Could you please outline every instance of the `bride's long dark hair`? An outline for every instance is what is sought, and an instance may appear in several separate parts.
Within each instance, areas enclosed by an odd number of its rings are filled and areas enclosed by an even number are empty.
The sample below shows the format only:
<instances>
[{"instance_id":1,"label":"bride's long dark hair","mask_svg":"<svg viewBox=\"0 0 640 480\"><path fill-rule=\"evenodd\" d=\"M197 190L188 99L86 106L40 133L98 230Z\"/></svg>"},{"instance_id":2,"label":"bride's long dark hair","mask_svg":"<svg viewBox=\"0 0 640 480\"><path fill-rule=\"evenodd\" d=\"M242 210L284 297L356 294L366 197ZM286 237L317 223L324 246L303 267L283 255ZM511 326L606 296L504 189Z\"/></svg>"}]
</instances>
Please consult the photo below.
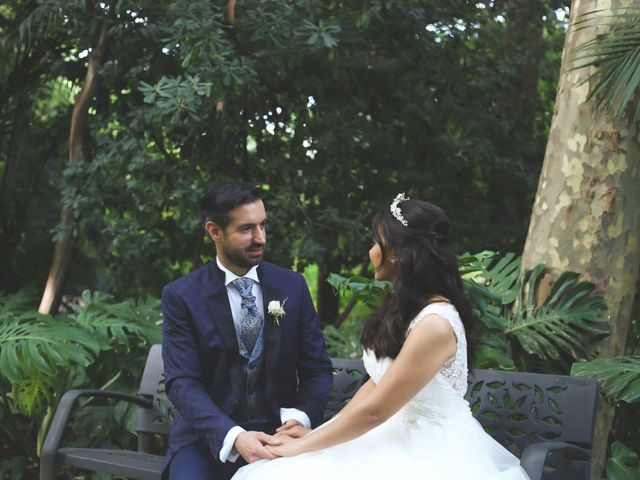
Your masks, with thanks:
<instances>
[{"instance_id":1,"label":"bride's long dark hair","mask_svg":"<svg viewBox=\"0 0 640 480\"><path fill-rule=\"evenodd\" d=\"M450 222L445 212L434 204L418 200L406 200L399 204L400 211L407 222L407 227L393 216L388 207L375 215L372 222L373 239L379 244L382 254L380 268L393 257L395 264L395 273L391 291L384 299L380 309L365 322L361 338L363 347L373 350L378 358L386 357L395 358L401 349L409 323L424 307L442 297L454 305L462 320L466 332L469 359L473 352L475 333L470 304L465 296L456 256L449 245L449 234Z\"/></svg>"}]
</instances>

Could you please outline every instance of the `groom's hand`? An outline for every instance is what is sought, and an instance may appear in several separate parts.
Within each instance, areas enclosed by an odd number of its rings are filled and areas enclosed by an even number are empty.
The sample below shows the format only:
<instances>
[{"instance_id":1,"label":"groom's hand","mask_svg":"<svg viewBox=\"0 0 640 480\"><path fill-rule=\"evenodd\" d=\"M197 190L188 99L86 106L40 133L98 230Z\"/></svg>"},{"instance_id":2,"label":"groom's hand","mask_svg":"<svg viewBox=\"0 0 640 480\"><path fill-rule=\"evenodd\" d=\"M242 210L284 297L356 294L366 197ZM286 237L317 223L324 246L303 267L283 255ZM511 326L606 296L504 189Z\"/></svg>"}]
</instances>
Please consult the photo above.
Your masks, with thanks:
<instances>
[{"instance_id":1,"label":"groom's hand","mask_svg":"<svg viewBox=\"0 0 640 480\"><path fill-rule=\"evenodd\" d=\"M267 459L271 460L277 457L264 446L272 442L272 437L264 432L252 431L239 433L235 441L234 446L237 451L249 464L262 459Z\"/></svg>"},{"instance_id":2,"label":"groom's hand","mask_svg":"<svg viewBox=\"0 0 640 480\"><path fill-rule=\"evenodd\" d=\"M309 433L312 429L308 429L303 426L296 420L288 420L285 424L277 429L276 432L275 439L282 435L289 436L293 438L299 438Z\"/></svg>"},{"instance_id":3,"label":"groom's hand","mask_svg":"<svg viewBox=\"0 0 640 480\"><path fill-rule=\"evenodd\" d=\"M302 426L302 425L299 421L294 419L291 419L286 421L283 425L276 429L276 432L279 432L294 428L294 427L298 426Z\"/></svg>"}]
</instances>

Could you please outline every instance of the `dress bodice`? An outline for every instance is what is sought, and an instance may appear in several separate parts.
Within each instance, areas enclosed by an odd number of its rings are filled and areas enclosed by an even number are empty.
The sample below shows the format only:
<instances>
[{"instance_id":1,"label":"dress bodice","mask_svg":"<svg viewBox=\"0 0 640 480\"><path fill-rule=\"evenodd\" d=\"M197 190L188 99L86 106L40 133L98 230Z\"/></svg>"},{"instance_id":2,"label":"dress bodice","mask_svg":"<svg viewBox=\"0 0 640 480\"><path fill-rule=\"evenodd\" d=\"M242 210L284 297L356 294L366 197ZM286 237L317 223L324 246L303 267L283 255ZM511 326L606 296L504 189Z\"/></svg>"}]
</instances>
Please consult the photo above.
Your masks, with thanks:
<instances>
[{"instance_id":1,"label":"dress bodice","mask_svg":"<svg viewBox=\"0 0 640 480\"><path fill-rule=\"evenodd\" d=\"M459 414L470 414L468 403L464 399L467 386L467 362L466 351L467 345L462 322L457 311L453 305L445 302L430 303L413 319L407 330L406 337L410 334L411 330L429 314L436 314L446 319L450 324L457 338L457 345L456 352L443 366L427 385L394 415L395 420L405 423L414 423L421 420L436 421L443 420ZM363 361L368 374L375 383L379 382L394 360L387 357L378 359L372 350L365 350L363 354Z\"/></svg>"}]
</instances>

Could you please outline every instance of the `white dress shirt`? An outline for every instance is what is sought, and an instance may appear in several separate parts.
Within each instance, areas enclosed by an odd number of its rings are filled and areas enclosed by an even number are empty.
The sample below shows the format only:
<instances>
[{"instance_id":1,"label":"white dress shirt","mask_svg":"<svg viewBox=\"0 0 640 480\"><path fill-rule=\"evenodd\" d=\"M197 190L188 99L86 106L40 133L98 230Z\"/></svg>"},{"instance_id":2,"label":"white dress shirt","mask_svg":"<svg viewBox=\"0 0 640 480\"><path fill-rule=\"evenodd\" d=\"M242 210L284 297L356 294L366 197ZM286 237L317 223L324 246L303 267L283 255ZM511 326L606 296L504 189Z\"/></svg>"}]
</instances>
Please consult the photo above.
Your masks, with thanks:
<instances>
[{"instance_id":1,"label":"white dress shirt","mask_svg":"<svg viewBox=\"0 0 640 480\"><path fill-rule=\"evenodd\" d=\"M238 291L229 284L239 277L223 266L218 257L216 255L216 261L218 266L225 274L225 284L234 324L237 334L241 331L241 297ZM239 454L234 447L235 440L239 434L247 430L239 426L235 426L229 430L224 439L222 447L219 454L220 461L224 463L227 461L234 462L238 459ZM306 428L310 428L311 424L308 415L304 412L298 409L292 408L280 408L280 416L282 424L289 420L296 420ZM256 298L256 305L260 313L264 317L264 307L261 287L259 278L257 274L257 266L253 266L243 277L254 280L252 287L252 293Z\"/></svg>"}]
</instances>

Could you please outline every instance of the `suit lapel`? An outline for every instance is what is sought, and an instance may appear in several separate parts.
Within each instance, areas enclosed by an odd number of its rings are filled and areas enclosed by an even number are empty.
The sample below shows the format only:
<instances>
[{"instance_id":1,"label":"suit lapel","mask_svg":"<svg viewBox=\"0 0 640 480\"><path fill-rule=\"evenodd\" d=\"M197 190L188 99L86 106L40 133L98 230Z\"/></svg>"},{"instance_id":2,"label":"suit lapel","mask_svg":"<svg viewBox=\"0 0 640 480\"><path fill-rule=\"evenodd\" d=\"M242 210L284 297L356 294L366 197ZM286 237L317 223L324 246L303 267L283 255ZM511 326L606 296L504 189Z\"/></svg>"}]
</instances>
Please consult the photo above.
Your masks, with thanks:
<instances>
[{"instance_id":1,"label":"suit lapel","mask_svg":"<svg viewBox=\"0 0 640 480\"><path fill-rule=\"evenodd\" d=\"M229 303L227 291L224 282L225 276L214 261L212 265L212 280L208 287L204 292L209 311L219 332L228 355L231 358L238 354L238 341Z\"/></svg>"},{"instance_id":2,"label":"suit lapel","mask_svg":"<svg viewBox=\"0 0 640 480\"><path fill-rule=\"evenodd\" d=\"M258 274L262 291L264 314L264 332L265 348L264 352L265 372L267 389L266 390L268 400L275 409L278 403L274 391L277 373L277 362L279 355L281 340L281 327L274 324L273 320L268 313L268 306L269 302L274 300L283 301L282 295L276 287L277 283L272 277L270 269L262 262L258 268Z\"/></svg>"}]
</instances>

